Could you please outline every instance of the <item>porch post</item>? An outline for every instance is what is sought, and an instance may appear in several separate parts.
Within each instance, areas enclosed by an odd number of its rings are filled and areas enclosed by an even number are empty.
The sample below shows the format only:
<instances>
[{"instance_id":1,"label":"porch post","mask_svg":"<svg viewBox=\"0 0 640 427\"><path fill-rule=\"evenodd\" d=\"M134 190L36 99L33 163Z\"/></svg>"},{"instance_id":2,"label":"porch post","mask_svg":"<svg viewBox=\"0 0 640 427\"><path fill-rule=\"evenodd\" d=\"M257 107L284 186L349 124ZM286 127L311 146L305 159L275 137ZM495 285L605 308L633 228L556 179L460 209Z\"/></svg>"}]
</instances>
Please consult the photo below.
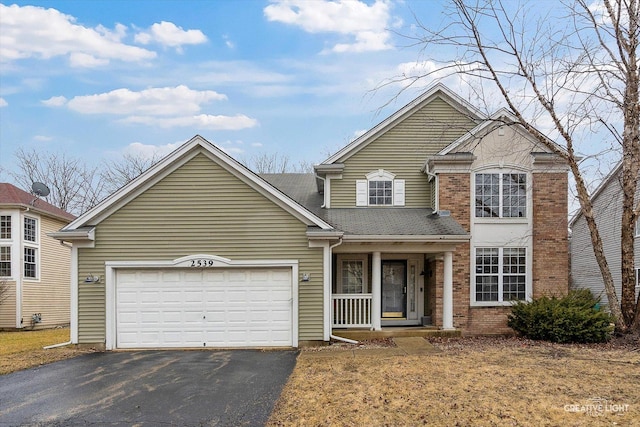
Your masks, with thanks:
<instances>
[{"instance_id":1,"label":"porch post","mask_svg":"<svg viewBox=\"0 0 640 427\"><path fill-rule=\"evenodd\" d=\"M381 330L381 299L382 295L381 282L382 281L381 256L381 252L373 252L372 257L372 305L371 314L372 330Z\"/></svg>"},{"instance_id":2,"label":"porch post","mask_svg":"<svg viewBox=\"0 0 640 427\"><path fill-rule=\"evenodd\" d=\"M443 291L443 306L442 313L443 319L442 321L443 329L447 330L454 329L453 324L453 254L450 250L444 253Z\"/></svg>"}]
</instances>

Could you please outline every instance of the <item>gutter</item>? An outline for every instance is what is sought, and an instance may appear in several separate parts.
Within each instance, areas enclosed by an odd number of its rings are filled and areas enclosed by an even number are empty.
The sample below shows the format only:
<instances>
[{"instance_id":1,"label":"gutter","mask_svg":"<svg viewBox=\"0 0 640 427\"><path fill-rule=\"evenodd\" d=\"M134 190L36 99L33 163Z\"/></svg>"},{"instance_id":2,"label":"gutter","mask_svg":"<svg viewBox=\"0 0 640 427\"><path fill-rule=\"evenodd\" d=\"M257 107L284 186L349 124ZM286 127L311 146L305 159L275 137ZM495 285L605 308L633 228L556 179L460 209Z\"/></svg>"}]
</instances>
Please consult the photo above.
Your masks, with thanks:
<instances>
[{"instance_id":1,"label":"gutter","mask_svg":"<svg viewBox=\"0 0 640 427\"><path fill-rule=\"evenodd\" d=\"M436 243L440 242L459 243L464 243L471 240L471 236L467 234L468 235L443 235L427 236L405 235L386 235L382 236L378 235L344 235L343 240L350 242L365 242L388 243L417 242L415 243Z\"/></svg>"}]
</instances>

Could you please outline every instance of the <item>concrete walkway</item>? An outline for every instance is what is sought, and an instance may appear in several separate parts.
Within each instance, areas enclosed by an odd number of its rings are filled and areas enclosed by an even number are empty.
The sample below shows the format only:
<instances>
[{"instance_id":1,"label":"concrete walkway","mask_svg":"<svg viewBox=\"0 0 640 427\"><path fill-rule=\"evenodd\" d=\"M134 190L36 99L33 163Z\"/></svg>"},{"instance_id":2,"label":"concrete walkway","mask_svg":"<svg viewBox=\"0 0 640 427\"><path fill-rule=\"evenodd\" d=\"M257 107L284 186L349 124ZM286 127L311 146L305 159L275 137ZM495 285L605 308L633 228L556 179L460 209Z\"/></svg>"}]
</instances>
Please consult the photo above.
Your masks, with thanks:
<instances>
[{"instance_id":1,"label":"concrete walkway","mask_svg":"<svg viewBox=\"0 0 640 427\"><path fill-rule=\"evenodd\" d=\"M440 352L440 350L435 347L422 337L394 337L393 341L397 347L389 347L366 349L360 349L356 348L352 349L345 348L345 349L313 351L302 351L299 357L313 359L338 358L345 358L380 357L392 357L412 355L428 355Z\"/></svg>"}]
</instances>

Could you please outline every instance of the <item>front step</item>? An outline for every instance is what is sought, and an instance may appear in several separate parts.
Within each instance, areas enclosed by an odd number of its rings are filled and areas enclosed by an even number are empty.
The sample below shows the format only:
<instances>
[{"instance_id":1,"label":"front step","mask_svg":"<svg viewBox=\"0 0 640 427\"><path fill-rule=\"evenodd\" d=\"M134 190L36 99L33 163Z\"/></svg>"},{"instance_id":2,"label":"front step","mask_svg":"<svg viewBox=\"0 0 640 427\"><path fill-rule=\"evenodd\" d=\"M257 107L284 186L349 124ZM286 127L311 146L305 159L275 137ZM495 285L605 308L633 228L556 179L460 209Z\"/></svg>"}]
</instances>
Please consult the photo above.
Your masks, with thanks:
<instances>
[{"instance_id":1,"label":"front step","mask_svg":"<svg viewBox=\"0 0 640 427\"><path fill-rule=\"evenodd\" d=\"M378 331L359 329L333 329L332 334L336 336L360 341L365 340L369 340L382 338L405 337L458 337L462 335L461 330L442 330L434 328L422 327L411 328L395 327L388 327Z\"/></svg>"}]
</instances>

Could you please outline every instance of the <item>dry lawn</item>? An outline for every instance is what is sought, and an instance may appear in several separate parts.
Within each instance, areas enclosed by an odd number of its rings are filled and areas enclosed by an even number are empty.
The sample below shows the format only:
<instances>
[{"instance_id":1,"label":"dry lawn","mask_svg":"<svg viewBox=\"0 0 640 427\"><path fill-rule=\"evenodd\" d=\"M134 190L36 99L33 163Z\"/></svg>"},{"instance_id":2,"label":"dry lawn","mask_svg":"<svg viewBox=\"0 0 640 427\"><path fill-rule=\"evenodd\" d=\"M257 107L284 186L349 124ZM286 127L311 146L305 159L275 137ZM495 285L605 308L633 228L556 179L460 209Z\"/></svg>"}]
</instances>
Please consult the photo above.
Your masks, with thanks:
<instances>
[{"instance_id":1,"label":"dry lawn","mask_svg":"<svg viewBox=\"0 0 640 427\"><path fill-rule=\"evenodd\" d=\"M58 328L45 330L10 332L0 332L0 375L9 373L20 370L39 366L48 363L73 357L92 350L79 350L73 346L69 346L45 350L42 347L70 341L69 328Z\"/></svg>"},{"instance_id":2,"label":"dry lawn","mask_svg":"<svg viewBox=\"0 0 640 427\"><path fill-rule=\"evenodd\" d=\"M423 356L366 356L347 357L348 352L329 358L307 358L304 350L269 422L270 426L289 425L322 426L408 426L419 425L452 426L595 426L601 425L640 426L640 342L626 342L619 345L558 345L511 338L485 338L440 339L432 342L441 352ZM595 404L598 398L607 400L605 411L586 412L586 405Z\"/></svg>"}]
</instances>

